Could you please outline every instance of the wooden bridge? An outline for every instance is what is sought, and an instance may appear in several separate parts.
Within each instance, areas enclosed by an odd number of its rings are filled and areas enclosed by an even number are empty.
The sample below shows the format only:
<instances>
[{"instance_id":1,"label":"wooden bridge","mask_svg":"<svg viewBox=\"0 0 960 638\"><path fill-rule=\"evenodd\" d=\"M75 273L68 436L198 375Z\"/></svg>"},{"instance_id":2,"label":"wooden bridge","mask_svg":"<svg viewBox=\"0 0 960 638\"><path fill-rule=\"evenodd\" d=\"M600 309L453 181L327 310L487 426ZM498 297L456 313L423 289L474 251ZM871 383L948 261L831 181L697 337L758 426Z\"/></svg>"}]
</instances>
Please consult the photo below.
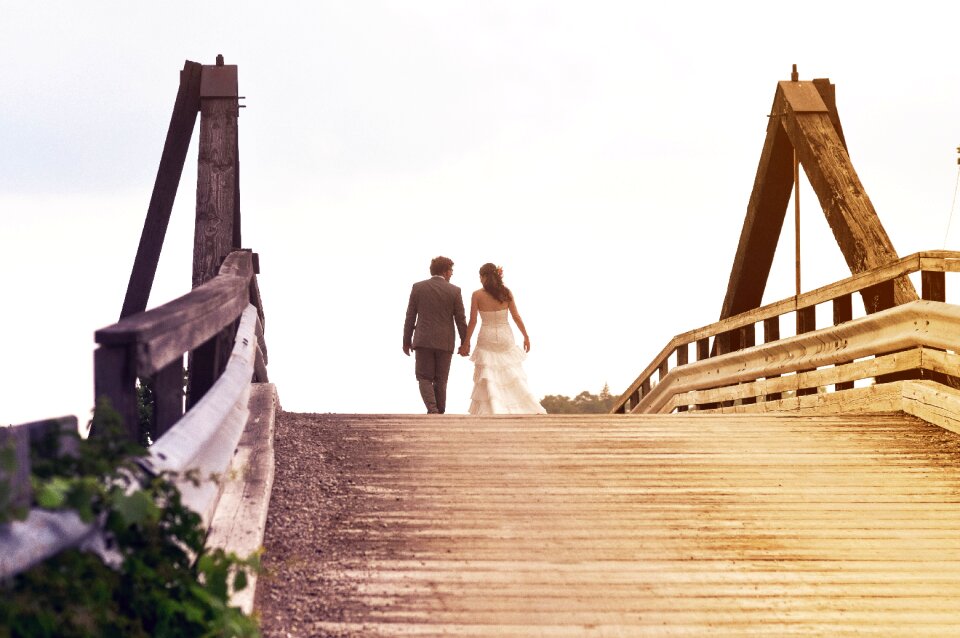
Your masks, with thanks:
<instances>
[{"instance_id":1,"label":"wooden bridge","mask_svg":"<svg viewBox=\"0 0 960 638\"><path fill-rule=\"evenodd\" d=\"M283 413L267 376L264 307L257 282L259 256L241 248L236 124L238 74L220 61L217 65L186 64L120 322L97 332L96 394L113 400L133 436L139 436L136 386L149 380L156 395L149 471L198 469L221 479L184 486L186 500L211 528L208 542L245 553L263 544L265 567L255 595L243 591L236 603L258 611L268 636L466 635L487 636L826 635L960 636L960 439L960 307L947 302L947 273L960 272L960 253L945 250L898 256L849 160L830 81L778 83L765 142L719 322L672 337L606 415L495 416L319 415ZM801 167L805 170L852 275L815 291L800 290L786 300L760 305L777 242ZM201 118L193 291L178 300L147 311L146 302L197 113ZM0 529L0 576L14 575L65 547L82 543L99 530L62 514L33 510L27 521ZM23 451L32 431L48 424L2 433ZM13 492L29 504L23 466ZM189 385L184 396L184 355L189 360Z\"/></svg>"}]
</instances>

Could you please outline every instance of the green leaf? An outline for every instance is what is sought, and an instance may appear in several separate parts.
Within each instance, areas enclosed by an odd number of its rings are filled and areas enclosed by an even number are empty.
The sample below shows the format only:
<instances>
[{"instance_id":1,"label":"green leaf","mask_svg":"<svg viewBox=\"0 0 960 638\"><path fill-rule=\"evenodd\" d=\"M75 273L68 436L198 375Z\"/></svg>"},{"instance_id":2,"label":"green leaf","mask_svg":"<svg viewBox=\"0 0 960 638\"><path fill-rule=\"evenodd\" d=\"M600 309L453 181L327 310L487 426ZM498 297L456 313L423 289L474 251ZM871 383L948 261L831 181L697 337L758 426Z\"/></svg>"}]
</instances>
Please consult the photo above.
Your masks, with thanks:
<instances>
[{"instance_id":1,"label":"green leaf","mask_svg":"<svg viewBox=\"0 0 960 638\"><path fill-rule=\"evenodd\" d=\"M72 484L68 479L61 477L54 477L49 480L40 482L39 485L35 486L36 499L39 506L46 509L56 509L62 507L65 503Z\"/></svg>"},{"instance_id":2,"label":"green leaf","mask_svg":"<svg viewBox=\"0 0 960 638\"><path fill-rule=\"evenodd\" d=\"M248 584L248 580L247 575L245 570L240 569L236 573L234 577L233 588L235 592L239 592L246 588Z\"/></svg>"},{"instance_id":3,"label":"green leaf","mask_svg":"<svg viewBox=\"0 0 960 638\"><path fill-rule=\"evenodd\" d=\"M113 508L123 519L127 525L141 525L147 522L157 521L161 512L147 492L139 490L128 495L120 493L113 496Z\"/></svg>"}]
</instances>

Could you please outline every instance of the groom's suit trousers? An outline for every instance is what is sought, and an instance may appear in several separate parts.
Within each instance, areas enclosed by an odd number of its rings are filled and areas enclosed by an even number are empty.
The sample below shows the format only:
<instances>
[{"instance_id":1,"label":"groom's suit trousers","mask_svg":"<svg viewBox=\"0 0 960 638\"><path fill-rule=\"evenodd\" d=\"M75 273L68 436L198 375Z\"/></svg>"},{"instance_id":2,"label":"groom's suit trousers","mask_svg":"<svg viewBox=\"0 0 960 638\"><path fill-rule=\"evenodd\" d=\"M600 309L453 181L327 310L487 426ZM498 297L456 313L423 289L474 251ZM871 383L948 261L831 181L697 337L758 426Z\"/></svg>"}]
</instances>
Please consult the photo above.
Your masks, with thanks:
<instances>
[{"instance_id":1,"label":"groom's suit trousers","mask_svg":"<svg viewBox=\"0 0 960 638\"><path fill-rule=\"evenodd\" d=\"M428 413L445 413L447 381L452 359L452 353L441 350L420 347L415 350L415 371L422 397Z\"/></svg>"}]
</instances>

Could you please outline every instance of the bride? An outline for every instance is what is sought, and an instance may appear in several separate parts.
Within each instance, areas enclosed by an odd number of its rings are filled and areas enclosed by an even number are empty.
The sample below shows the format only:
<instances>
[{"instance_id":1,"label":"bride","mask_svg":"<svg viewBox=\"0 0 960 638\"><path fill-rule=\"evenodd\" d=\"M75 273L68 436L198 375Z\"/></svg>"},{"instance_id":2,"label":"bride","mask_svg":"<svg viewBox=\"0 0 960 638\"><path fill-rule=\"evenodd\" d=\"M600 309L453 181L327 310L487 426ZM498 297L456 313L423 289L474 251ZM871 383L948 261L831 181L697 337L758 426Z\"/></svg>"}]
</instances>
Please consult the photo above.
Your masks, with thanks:
<instances>
[{"instance_id":1,"label":"bride","mask_svg":"<svg viewBox=\"0 0 960 638\"><path fill-rule=\"evenodd\" d=\"M475 351L470 359L475 363L474 384L469 411L470 415L501 414L546 414L545 410L529 390L522 363L530 349L530 340L516 306L512 293L503 283L502 269L491 263L482 265L479 272L482 288L472 293L470 319L459 353L464 356L470 354L470 345L479 314L481 322ZM516 345L513 332L508 322L508 311L523 336L523 349Z\"/></svg>"}]
</instances>

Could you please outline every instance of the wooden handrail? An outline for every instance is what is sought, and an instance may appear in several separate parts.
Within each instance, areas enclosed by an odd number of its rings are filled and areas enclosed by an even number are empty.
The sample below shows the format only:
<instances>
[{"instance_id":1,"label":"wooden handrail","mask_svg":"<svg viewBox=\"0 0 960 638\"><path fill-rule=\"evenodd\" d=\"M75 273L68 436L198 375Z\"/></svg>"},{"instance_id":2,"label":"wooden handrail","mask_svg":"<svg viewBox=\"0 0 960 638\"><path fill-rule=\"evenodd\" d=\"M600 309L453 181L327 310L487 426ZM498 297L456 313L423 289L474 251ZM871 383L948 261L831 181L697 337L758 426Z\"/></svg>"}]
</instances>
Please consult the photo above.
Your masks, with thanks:
<instances>
[{"instance_id":1,"label":"wooden handrail","mask_svg":"<svg viewBox=\"0 0 960 638\"><path fill-rule=\"evenodd\" d=\"M916 301L839 325L791 337L675 368L639 402L638 411L662 413L673 397L681 393L753 382L758 379L826 366L840 366L844 363L885 353L922 348L955 349L960 342L956 327L960 325L960 308L938 302ZM789 382L790 390L802 389L805 385L794 379ZM750 388L741 388L735 398L753 395ZM871 370L857 378L876 377L877 371ZM804 373L815 380L815 373ZM783 377L777 382L785 383Z\"/></svg>"},{"instance_id":2,"label":"wooden handrail","mask_svg":"<svg viewBox=\"0 0 960 638\"><path fill-rule=\"evenodd\" d=\"M882 296L884 286L892 287L894 280L918 271L923 273L925 285L930 275L947 272L960 272L960 252L938 250L918 252L882 267L856 275L800 295L787 298L706 326L682 333L673 337L621 396L614 403L611 413L624 413L634 408L651 389L653 372L666 372L668 359L676 350L689 348L689 344L701 342L743 329L749 329L757 323L777 319L782 315L813 307L822 303L838 300L855 293ZM923 299L942 300L943 293L942 284L929 287L924 285ZM892 306L892 288L887 306L882 300L864 300L869 313ZM699 359L726 353L707 348L698 348ZM743 346L739 345L733 350L741 350Z\"/></svg>"},{"instance_id":3,"label":"wooden handrail","mask_svg":"<svg viewBox=\"0 0 960 638\"><path fill-rule=\"evenodd\" d=\"M170 365L180 368L179 361L185 353L194 350L234 323L249 304L255 302L260 327L257 334L262 336L262 310L255 276L253 255L249 250L231 252L224 261L217 276L177 299L151 310L125 318L112 325L96 331L95 340L100 346L95 354L95 390L97 397L106 396L120 413L130 435L137 438L136 380L163 372ZM181 383L182 371L173 370L172 390L182 394ZM161 433L180 418L180 414L167 415L160 429ZM265 376L265 368L258 367L258 376ZM266 351L262 340L258 345L261 351ZM173 404L179 406L179 399Z\"/></svg>"}]
</instances>

